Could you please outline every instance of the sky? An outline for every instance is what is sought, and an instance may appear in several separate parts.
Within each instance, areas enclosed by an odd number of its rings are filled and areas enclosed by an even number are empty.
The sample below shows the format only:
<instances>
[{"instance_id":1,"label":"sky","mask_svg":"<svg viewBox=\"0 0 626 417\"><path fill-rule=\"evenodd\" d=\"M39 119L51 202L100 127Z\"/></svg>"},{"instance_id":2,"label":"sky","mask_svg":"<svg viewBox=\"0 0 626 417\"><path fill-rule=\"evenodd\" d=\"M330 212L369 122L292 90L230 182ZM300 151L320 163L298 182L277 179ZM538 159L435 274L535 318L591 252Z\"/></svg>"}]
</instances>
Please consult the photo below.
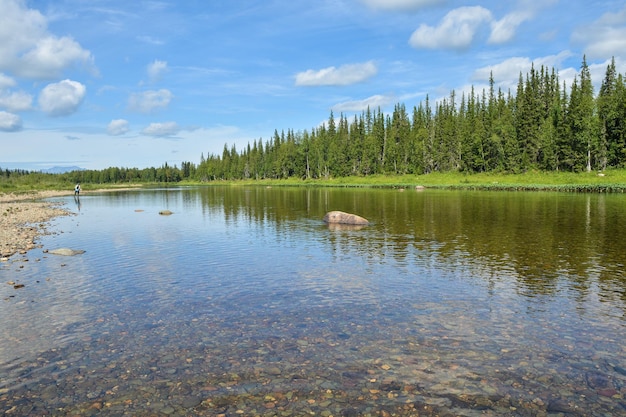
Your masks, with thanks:
<instances>
[{"instance_id":1,"label":"sky","mask_svg":"<svg viewBox=\"0 0 626 417\"><path fill-rule=\"evenodd\" d=\"M202 155L221 154L225 144L239 150L259 139L269 140L276 130L310 131L325 122L331 113L351 117L369 108L391 113L398 102L410 110L428 97L432 103L449 96L486 88L491 73L498 88L514 93L520 75L543 65L557 70L561 81L571 86L585 56L597 92L612 56L620 73L626 73L626 3L622 0L481 0L467 1L445 0L148 0L0 0L0 168L38 170L59 166L75 166L87 169L160 167L165 163L180 166L181 162L199 163Z\"/></svg>"}]
</instances>

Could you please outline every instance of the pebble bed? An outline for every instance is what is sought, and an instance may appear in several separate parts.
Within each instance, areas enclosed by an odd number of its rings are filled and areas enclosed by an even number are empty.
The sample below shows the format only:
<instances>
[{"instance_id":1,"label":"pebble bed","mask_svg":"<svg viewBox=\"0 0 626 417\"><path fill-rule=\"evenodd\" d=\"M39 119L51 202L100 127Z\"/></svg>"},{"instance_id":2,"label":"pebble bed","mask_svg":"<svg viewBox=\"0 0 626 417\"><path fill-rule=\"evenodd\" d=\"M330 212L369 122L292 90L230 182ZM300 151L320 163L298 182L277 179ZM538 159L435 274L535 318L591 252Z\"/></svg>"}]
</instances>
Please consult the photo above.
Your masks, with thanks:
<instances>
[{"instance_id":1,"label":"pebble bed","mask_svg":"<svg viewBox=\"0 0 626 417\"><path fill-rule=\"evenodd\" d=\"M428 314L415 313L409 320L400 316L392 305L390 311L345 309L326 310L312 309L277 311L251 316L219 302L208 312L205 304L185 306L186 319L166 311L124 311L94 319L98 334L84 335L61 348L50 349L29 361L10 364L0 370L5 382L0 385L0 409L6 416L157 416L291 416L295 415L350 416L614 416L626 414L626 377L624 345L611 355L602 349L614 349L619 340L589 339L581 343L565 332L528 350L516 335L530 331L521 325L497 332L483 329L479 317L462 317L450 322L449 307L427 305Z\"/></svg>"},{"instance_id":2,"label":"pebble bed","mask_svg":"<svg viewBox=\"0 0 626 417\"><path fill-rule=\"evenodd\" d=\"M46 222L55 217L68 214L68 211L62 208L59 203L46 202L39 200L42 198L56 196L64 193L54 191L25 194L0 194L0 259L6 262L9 257L17 253L25 254L29 250L37 248L36 237L46 233Z\"/></svg>"}]
</instances>

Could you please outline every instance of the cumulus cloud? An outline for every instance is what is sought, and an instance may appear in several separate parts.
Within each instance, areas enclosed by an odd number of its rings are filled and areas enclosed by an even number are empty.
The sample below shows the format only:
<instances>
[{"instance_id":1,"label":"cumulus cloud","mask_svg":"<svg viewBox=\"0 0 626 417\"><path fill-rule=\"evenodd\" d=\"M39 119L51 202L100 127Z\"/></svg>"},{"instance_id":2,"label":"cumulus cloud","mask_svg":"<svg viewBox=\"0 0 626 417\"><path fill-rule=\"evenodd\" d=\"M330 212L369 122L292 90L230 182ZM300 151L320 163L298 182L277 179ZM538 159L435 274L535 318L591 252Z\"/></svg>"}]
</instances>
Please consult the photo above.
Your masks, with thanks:
<instances>
[{"instance_id":1,"label":"cumulus cloud","mask_svg":"<svg viewBox=\"0 0 626 417\"><path fill-rule=\"evenodd\" d=\"M130 130L129 123L127 120L121 119L113 119L107 127L107 132L109 135L116 136L122 135L126 133Z\"/></svg>"},{"instance_id":2,"label":"cumulus cloud","mask_svg":"<svg viewBox=\"0 0 626 417\"><path fill-rule=\"evenodd\" d=\"M22 129L22 123L21 118L17 115L4 111L0 111L0 131L12 132L18 131Z\"/></svg>"},{"instance_id":3,"label":"cumulus cloud","mask_svg":"<svg viewBox=\"0 0 626 417\"><path fill-rule=\"evenodd\" d=\"M86 87L78 82L67 79L57 83L53 83L46 86L40 93L38 100L41 110L53 117L69 115L76 112L83 100L86 94Z\"/></svg>"},{"instance_id":4,"label":"cumulus cloud","mask_svg":"<svg viewBox=\"0 0 626 417\"><path fill-rule=\"evenodd\" d=\"M32 101L33 99L31 95L22 91L13 92L3 91L0 87L0 108L4 108L10 111L18 112L21 111L30 110L32 107Z\"/></svg>"},{"instance_id":5,"label":"cumulus cloud","mask_svg":"<svg viewBox=\"0 0 626 417\"><path fill-rule=\"evenodd\" d=\"M142 130L142 134L150 136L159 137L165 137L174 136L182 130L176 122L164 122L162 123L152 123L148 126Z\"/></svg>"},{"instance_id":6,"label":"cumulus cloud","mask_svg":"<svg viewBox=\"0 0 626 417\"><path fill-rule=\"evenodd\" d=\"M606 13L597 20L589 25L582 27L573 34L572 39L582 44L586 44L585 52L588 58L597 59L608 59L614 56L626 56L626 5L621 10L614 13Z\"/></svg>"},{"instance_id":7,"label":"cumulus cloud","mask_svg":"<svg viewBox=\"0 0 626 417\"><path fill-rule=\"evenodd\" d=\"M139 93L130 94L129 103L129 108L134 111L147 114L159 109L166 108L173 98L173 94L168 89L161 89L159 90L151 90Z\"/></svg>"},{"instance_id":8,"label":"cumulus cloud","mask_svg":"<svg viewBox=\"0 0 626 417\"><path fill-rule=\"evenodd\" d=\"M17 112L32 109L32 96L22 91L10 91L11 87L13 87L17 84L14 79L1 73L0 74L0 107L8 110L12 112Z\"/></svg>"},{"instance_id":9,"label":"cumulus cloud","mask_svg":"<svg viewBox=\"0 0 626 417\"><path fill-rule=\"evenodd\" d=\"M435 5L445 3L447 0L360 0L366 5L374 9L397 11L405 11L416 10Z\"/></svg>"},{"instance_id":10,"label":"cumulus cloud","mask_svg":"<svg viewBox=\"0 0 626 417\"><path fill-rule=\"evenodd\" d=\"M357 112L366 110L369 106L370 109L376 109L379 107L383 108L384 107L391 104L396 99L392 96L378 95L374 95L362 100L348 101L336 104L332 108L333 111L342 112Z\"/></svg>"},{"instance_id":11,"label":"cumulus cloud","mask_svg":"<svg viewBox=\"0 0 626 417\"><path fill-rule=\"evenodd\" d=\"M17 84L15 80L13 78L1 73L0 74L0 90L8 88L13 87Z\"/></svg>"},{"instance_id":12,"label":"cumulus cloud","mask_svg":"<svg viewBox=\"0 0 626 417\"><path fill-rule=\"evenodd\" d=\"M309 70L296 74L296 86L343 86L358 83L366 80L377 74L377 68L373 61L363 63L351 64L344 65L337 68L333 66L319 70Z\"/></svg>"},{"instance_id":13,"label":"cumulus cloud","mask_svg":"<svg viewBox=\"0 0 626 417\"><path fill-rule=\"evenodd\" d=\"M412 34L409 41L410 45L416 48L427 48L431 49L440 48L446 48L462 50L468 48L473 41L477 33L484 24L492 22L493 18L490 11L480 6L473 6L469 7L461 7L453 10L446 14L437 26L431 26L423 24Z\"/></svg>"},{"instance_id":14,"label":"cumulus cloud","mask_svg":"<svg viewBox=\"0 0 626 417\"><path fill-rule=\"evenodd\" d=\"M0 45L0 70L8 71L18 76L36 79L52 79L60 77L64 69L80 63L91 70L96 71L92 54L83 48L71 37L58 37L48 32L46 19L39 11L27 8L26 2L18 0L0 0Z\"/></svg>"},{"instance_id":15,"label":"cumulus cloud","mask_svg":"<svg viewBox=\"0 0 626 417\"><path fill-rule=\"evenodd\" d=\"M167 62L165 61L156 60L148 65L147 70L148 76L151 82L158 81L161 77L167 70Z\"/></svg>"}]
</instances>

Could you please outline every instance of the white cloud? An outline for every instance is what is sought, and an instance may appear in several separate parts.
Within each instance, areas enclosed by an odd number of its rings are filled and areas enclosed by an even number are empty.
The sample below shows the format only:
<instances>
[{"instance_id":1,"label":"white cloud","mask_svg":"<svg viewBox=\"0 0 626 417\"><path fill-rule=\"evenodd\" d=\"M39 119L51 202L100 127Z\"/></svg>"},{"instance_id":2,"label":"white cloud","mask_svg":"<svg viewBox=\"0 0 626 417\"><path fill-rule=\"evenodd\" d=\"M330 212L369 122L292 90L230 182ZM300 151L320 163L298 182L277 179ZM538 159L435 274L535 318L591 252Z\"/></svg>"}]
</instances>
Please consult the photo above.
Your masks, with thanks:
<instances>
[{"instance_id":1,"label":"white cloud","mask_svg":"<svg viewBox=\"0 0 626 417\"><path fill-rule=\"evenodd\" d=\"M480 6L473 6L471 7L461 7L453 10L446 14L436 27L423 24L412 34L409 41L410 45L416 48L428 48L433 49L437 48L464 49L468 48L473 41L476 34L485 23L490 23L493 19L492 15L490 11Z\"/></svg>"},{"instance_id":2,"label":"white cloud","mask_svg":"<svg viewBox=\"0 0 626 417\"><path fill-rule=\"evenodd\" d=\"M93 59L90 52L83 49L77 42L70 38L66 37L60 38L48 37L38 41L36 46L21 57L20 67L15 70L16 74L24 77L40 79L46 79L55 78L61 75L63 71L75 63L83 63L86 67L93 68Z\"/></svg>"},{"instance_id":3,"label":"white cloud","mask_svg":"<svg viewBox=\"0 0 626 417\"><path fill-rule=\"evenodd\" d=\"M9 89L17 85L16 81L12 78L1 73L0 74L0 107L8 110L12 112L17 112L32 109L32 96L22 91L13 92Z\"/></svg>"},{"instance_id":4,"label":"white cloud","mask_svg":"<svg viewBox=\"0 0 626 417\"><path fill-rule=\"evenodd\" d=\"M109 135L116 136L122 135L126 133L130 130L129 123L127 120L121 119L113 119L107 127L107 132Z\"/></svg>"},{"instance_id":5,"label":"white cloud","mask_svg":"<svg viewBox=\"0 0 626 417\"><path fill-rule=\"evenodd\" d=\"M41 92L38 100L41 110L51 116L64 116L74 113L78 108L82 102L86 94L86 87L82 84L78 82L66 79L57 83L53 83L46 86Z\"/></svg>"},{"instance_id":6,"label":"white cloud","mask_svg":"<svg viewBox=\"0 0 626 417\"><path fill-rule=\"evenodd\" d=\"M396 99L392 96L379 95L375 95L362 100L348 101L336 104L332 108L333 111L342 112L357 112L366 110L368 107L373 110L378 108L382 108L386 106L391 104Z\"/></svg>"},{"instance_id":7,"label":"white cloud","mask_svg":"<svg viewBox=\"0 0 626 417\"><path fill-rule=\"evenodd\" d=\"M0 111L0 131L11 132L18 131L22 129L22 123L21 118L17 115L4 111Z\"/></svg>"},{"instance_id":8,"label":"white cloud","mask_svg":"<svg viewBox=\"0 0 626 417\"><path fill-rule=\"evenodd\" d=\"M606 13L597 20L589 25L582 27L573 34L572 39L586 45L585 52L588 58L597 59L609 59L613 56L626 56L626 6L619 11L614 13Z\"/></svg>"},{"instance_id":9,"label":"white cloud","mask_svg":"<svg viewBox=\"0 0 626 417\"><path fill-rule=\"evenodd\" d=\"M13 78L1 73L0 74L0 90L2 90L8 88L13 87L17 84L15 80Z\"/></svg>"},{"instance_id":10,"label":"white cloud","mask_svg":"<svg viewBox=\"0 0 626 417\"><path fill-rule=\"evenodd\" d=\"M435 5L445 3L447 0L360 0L368 6L374 9L388 10L395 11L401 11L416 10Z\"/></svg>"},{"instance_id":11,"label":"white cloud","mask_svg":"<svg viewBox=\"0 0 626 417\"><path fill-rule=\"evenodd\" d=\"M147 136L163 137L174 136L182 130L176 122L165 122L163 123L152 123L148 126L142 130L142 134L149 135Z\"/></svg>"},{"instance_id":12,"label":"white cloud","mask_svg":"<svg viewBox=\"0 0 626 417\"><path fill-rule=\"evenodd\" d=\"M82 48L76 41L69 37L58 37L48 32L46 19L39 11L26 8L26 2L18 0L0 0L0 52L0 70L8 71L18 76L37 79L51 79L60 77L64 70L78 63L84 65L95 72L92 54L88 51Z\"/></svg>"},{"instance_id":13,"label":"white cloud","mask_svg":"<svg viewBox=\"0 0 626 417\"><path fill-rule=\"evenodd\" d=\"M159 80L163 73L167 72L167 62L165 61L156 60L148 65L147 70L148 76L151 82L154 82Z\"/></svg>"},{"instance_id":14,"label":"white cloud","mask_svg":"<svg viewBox=\"0 0 626 417\"><path fill-rule=\"evenodd\" d=\"M488 42L492 44L498 44L505 43L512 40L519 25L532 18L532 14L527 11L519 11L508 14L501 19L491 23L491 28L492 30Z\"/></svg>"},{"instance_id":15,"label":"white cloud","mask_svg":"<svg viewBox=\"0 0 626 417\"><path fill-rule=\"evenodd\" d=\"M377 74L378 69L372 61L355 64L348 64L337 68L333 66L319 70L309 70L296 74L296 86L326 86L330 85L339 86L343 86L358 83L366 80Z\"/></svg>"},{"instance_id":16,"label":"white cloud","mask_svg":"<svg viewBox=\"0 0 626 417\"><path fill-rule=\"evenodd\" d=\"M32 108L32 101L33 99L31 95L22 91L14 92L3 91L0 87L0 108L4 108L10 111L14 111L15 112L29 110Z\"/></svg>"},{"instance_id":17,"label":"white cloud","mask_svg":"<svg viewBox=\"0 0 626 417\"><path fill-rule=\"evenodd\" d=\"M141 113L150 113L158 109L167 107L173 98L173 94L167 89L161 89L159 90L151 90L139 93L130 94L129 103L129 108L134 111L137 111Z\"/></svg>"}]
</instances>

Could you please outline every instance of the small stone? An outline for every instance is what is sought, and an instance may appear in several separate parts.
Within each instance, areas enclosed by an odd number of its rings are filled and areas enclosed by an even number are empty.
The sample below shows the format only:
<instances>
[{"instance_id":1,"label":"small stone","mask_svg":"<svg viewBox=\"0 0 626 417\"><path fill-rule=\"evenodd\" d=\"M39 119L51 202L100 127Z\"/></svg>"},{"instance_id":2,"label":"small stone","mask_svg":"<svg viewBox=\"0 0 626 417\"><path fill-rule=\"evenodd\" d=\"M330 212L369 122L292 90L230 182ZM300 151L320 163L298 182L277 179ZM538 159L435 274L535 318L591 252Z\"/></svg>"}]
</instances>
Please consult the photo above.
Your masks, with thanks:
<instances>
[{"instance_id":1,"label":"small stone","mask_svg":"<svg viewBox=\"0 0 626 417\"><path fill-rule=\"evenodd\" d=\"M597 391L598 395L606 397L613 397L613 396L618 394L618 391L614 389L610 388L605 388L607 389L601 389Z\"/></svg>"},{"instance_id":2,"label":"small stone","mask_svg":"<svg viewBox=\"0 0 626 417\"><path fill-rule=\"evenodd\" d=\"M194 408L202 403L202 399L198 396L191 396L183 399L181 403L182 407L187 409Z\"/></svg>"},{"instance_id":3,"label":"small stone","mask_svg":"<svg viewBox=\"0 0 626 417\"><path fill-rule=\"evenodd\" d=\"M102 403L98 402L94 402L90 407L90 409L102 410Z\"/></svg>"},{"instance_id":4,"label":"small stone","mask_svg":"<svg viewBox=\"0 0 626 417\"><path fill-rule=\"evenodd\" d=\"M270 375L272 375L276 376L281 374L281 370L277 367L271 367L267 369L267 373Z\"/></svg>"},{"instance_id":5,"label":"small stone","mask_svg":"<svg viewBox=\"0 0 626 417\"><path fill-rule=\"evenodd\" d=\"M548 403L547 411L550 412L557 412L566 413L573 412L574 410L568 403L562 400L553 400Z\"/></svg>"}]
</instances>

